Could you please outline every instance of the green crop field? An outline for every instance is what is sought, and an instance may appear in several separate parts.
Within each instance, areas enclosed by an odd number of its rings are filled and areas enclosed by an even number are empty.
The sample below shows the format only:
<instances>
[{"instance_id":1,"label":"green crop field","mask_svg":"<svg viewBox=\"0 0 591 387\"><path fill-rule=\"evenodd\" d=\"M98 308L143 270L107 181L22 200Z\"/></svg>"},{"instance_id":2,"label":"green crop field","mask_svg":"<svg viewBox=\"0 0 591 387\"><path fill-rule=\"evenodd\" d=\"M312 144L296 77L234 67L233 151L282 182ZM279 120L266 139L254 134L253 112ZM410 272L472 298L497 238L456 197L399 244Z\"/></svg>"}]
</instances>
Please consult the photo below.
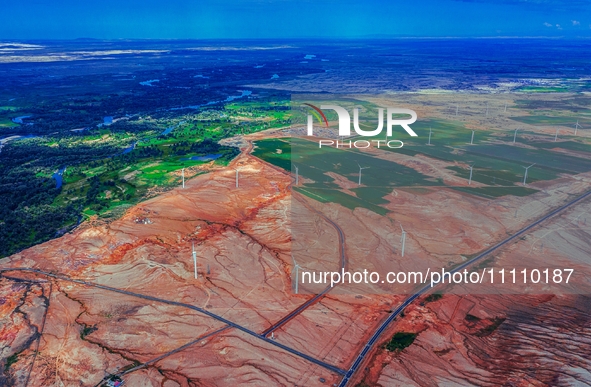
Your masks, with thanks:
<instances>
[{"instance_id":1,"label":"green crop field","mask_svg":"<svg viewBox=\"0 0 591 387\"><path fill-rule=\"evenodd\" d=\"M567 151L571 151L591 153L591 145L588 141L583 139L582 142L569 141L551 142L536 142L529 144L538 148L547 149L561 149Z\"/></svg>"},{"instance_id":2,"label":"green crop field","mask_svg":"<svg viewBox=\"0 0 591 387\"><path fill-rule=\"evenodd\" d=\"M570 88L561 86L523 86L519 88L515 91L534 93L548 93L567 92L571 91Z\"/></svg>"},{"instance_id":3,"label":"green crop field","mask_svg":"<svg viewBox=\"0 0 591 387\"><path fill-rule=\"evenodd\" d=\"M253 154L268 162L295 173L295 165L299 170L299 175L307 182L298 187L298 191L304 194L322 202L336 202L348 208L364 207L382 215L388 211L379 205L389 203L383 198L391 193L395 187L432 186L440 186L442 183L412 169L390 161L379 159L358 151L329 148L318 149L318 144L305 140L294 138L290 139L272 139L257 141ZM351 190L356 196L340 191L334 176L339 175L354 185ZM359 177L359 165L363 166L362 177L362 187L356 187Z\"/></svg>"},{"instance_id":4,"label":"green crop field","mask_svg":"<svg viewBox=\"0 0 591 387\"><path fill-rule=\"evenodd\" d=\"M294 189L299 192L316 200L324 203L329 202L339 203L343 206L352 210L359 207L362 208L366 208L381 215L385 215L388 211L384 208L360 198L355 197L335 189L328 189L310 188L306 186L305 188L301 187L295 187Z\"/></svg>"},{"instance_id":5,"label":"green crop field","mask_svg":"<svg viewBox=\"0 0 591 387\"><path fill-rule=\"evenodd\" d=\"M472 180L486 186L476 188L463 186L450 188L469 194L491 198L507 195L524 196L539 192L535 189L522 185L526 165L536 164L529 169L527 183L555 179L564 174L576 174L591 170L591 160L572 154L557 152L556 148L580 152L591 152L591 147L586 140L580 139L558 142L532 142L526 147L511 144L513 138L512 133L475 131L473 146L469 144L472 132L458 122L442 120L423 120L413 125L413 129L419 136L415 138L405 137L404 146L398 149L382 148L387 151L412 156L421 155L451 163L447 168L466 181L470 175L467 165L474 165ZM257 141L254 155L295 174L296 165L301 179L298 191L321 202L336 202L348 208L364 207L382 215L385 210L383 205L388 203L387 197L396 188L427 190L443 186L443 182L396 163L374 157L370 154L356 149L337 149L330 147L319 149L318 143L297 138L287 139L273 139ZM337 176L349 182L348 193L335 180ZM359 176L359 166L363 167L362 174L362 185L357 187ZM432 130L431 145L427 145L429 130ZM524 131L519 131L520 136L535 134ZM386 139L383 135L369 139L379 140ZM351 137L352 141L363 137Z\"/></svg>"}]
</instances>

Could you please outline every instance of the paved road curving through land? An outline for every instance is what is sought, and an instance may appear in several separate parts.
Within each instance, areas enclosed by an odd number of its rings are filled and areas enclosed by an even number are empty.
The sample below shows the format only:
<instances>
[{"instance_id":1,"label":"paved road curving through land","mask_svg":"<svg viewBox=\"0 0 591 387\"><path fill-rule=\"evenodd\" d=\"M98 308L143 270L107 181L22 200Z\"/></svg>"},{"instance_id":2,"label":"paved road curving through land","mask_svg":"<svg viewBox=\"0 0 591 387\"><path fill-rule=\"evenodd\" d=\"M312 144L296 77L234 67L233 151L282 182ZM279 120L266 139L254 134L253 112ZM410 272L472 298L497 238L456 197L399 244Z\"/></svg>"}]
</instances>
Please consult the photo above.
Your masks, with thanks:
<instances>
[{"instance_id":1,"label":"paved road curving through land","mask_svg":"<svg viewBox=\"0 0 591 387\"><path fill-rule=\"evenodd\" d=\"M380 325L367 342L346 374L339 384L339 387L346 387L348 383L354 375L382 334L393 320L409 305L415 300L422 295L433 289L431 286L427 285L414 294L410 296L396 309L392 312L384 322ZM514 240L533 228L550 218L570 207L591 196L591 191L582 195L562 206L550 212L536 221L523 228L516 233L486 250L475 257L450 271L451 274L460 271L478 261L510 242Z\"/></svg>"}]
</instances>

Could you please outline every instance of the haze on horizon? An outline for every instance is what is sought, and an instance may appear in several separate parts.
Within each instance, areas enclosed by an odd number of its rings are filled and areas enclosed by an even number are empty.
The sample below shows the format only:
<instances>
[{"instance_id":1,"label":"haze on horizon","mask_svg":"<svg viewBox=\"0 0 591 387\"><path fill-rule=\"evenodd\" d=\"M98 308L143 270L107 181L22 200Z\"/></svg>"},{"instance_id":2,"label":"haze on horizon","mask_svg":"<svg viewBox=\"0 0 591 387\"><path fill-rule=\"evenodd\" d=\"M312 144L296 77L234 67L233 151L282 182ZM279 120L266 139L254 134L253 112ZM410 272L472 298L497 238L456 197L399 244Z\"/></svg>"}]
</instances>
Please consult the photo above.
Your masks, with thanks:
<instances>
[{"instance_id":1,"label":"haze on horizon","mask_svg":"<svg viewBox=\"0 0 591 387\"><path fill-rule=\"evenodd\" d=\"M421 0L412 2L379 0L356 1L346 0L293 1L289 0L229 0L225 1L207 0L196 1L184 0L129 0L123 1L107 0L92 3L73 0L22 0L3 3L0 18L0 40L70 39L83 38L110 39L202 39L335 38L350 38L384 36L447 37L510 36L591 37L591 1L581 0Z\"/></svg>"}]
</instances>

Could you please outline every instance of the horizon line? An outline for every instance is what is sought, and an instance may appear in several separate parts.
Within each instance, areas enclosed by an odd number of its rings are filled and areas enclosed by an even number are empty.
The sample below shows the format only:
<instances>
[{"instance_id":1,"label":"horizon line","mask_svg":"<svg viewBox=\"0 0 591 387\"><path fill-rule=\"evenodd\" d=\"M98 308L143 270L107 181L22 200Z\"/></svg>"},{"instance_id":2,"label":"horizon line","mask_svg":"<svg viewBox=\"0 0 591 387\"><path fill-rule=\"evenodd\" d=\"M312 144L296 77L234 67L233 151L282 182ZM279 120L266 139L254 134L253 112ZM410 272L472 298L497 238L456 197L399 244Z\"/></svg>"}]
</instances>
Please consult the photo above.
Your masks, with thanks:
<instances>
[{"instance_id":1,"label":"horizon line","mask_svg":"<svg viewBox=\"0 0 591 387\"><path fill-rule=\"evenodd\" d=\"M249 37L243 38L231 37L187 38L97 38L87 37L65 38L6 38L0 37L0 44L5 44L29 41L133 41L248 41L307 40L369 40L392 39L555 39L580 39L582 40L591 39L591 34L583 36L568 36L562 35L558 36L536 35L518 36L520 35L493 35L471 36L431 36L409 35L375 35L353 36L296 37Z\"/></svg>"}]
</instances>

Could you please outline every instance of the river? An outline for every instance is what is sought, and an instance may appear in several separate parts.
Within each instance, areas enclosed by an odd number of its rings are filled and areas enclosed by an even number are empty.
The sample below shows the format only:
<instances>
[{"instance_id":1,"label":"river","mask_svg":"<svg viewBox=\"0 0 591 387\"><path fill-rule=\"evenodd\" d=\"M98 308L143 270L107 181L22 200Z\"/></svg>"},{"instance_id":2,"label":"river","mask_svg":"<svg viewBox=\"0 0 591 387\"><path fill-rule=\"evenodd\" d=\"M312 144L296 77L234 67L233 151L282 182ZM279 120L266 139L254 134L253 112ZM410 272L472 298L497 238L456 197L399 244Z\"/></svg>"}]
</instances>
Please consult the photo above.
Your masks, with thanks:
<instances>
[{"instance_id":1,"label":"river","mask_svg":"<svg viewBox=\"0 0 591 387\"><path fill-rule=\"evenodd\" d=\"M178 123L178 124L165 129L161 134L162 135L167 135L171 133L174 129L185 123L185 121L182 121Z\"/></svg>"},{"instance_id":2,"label":"river","mask_svg":"<svg viewBox=\"0 0 591 387\"><path fill-rule=\"evenodd\" d=\"M252 94L252 91L248 90L237 90L241 92L241 95L237 96L228 96L225 100L219 101L211 101L201 105L192 105L181 107L171 108L167 110L171 111L187 109L198 109L202 107L207 106L213 105L221 103L228 102L248 96Z\"/></svg>"}]
</instances>

